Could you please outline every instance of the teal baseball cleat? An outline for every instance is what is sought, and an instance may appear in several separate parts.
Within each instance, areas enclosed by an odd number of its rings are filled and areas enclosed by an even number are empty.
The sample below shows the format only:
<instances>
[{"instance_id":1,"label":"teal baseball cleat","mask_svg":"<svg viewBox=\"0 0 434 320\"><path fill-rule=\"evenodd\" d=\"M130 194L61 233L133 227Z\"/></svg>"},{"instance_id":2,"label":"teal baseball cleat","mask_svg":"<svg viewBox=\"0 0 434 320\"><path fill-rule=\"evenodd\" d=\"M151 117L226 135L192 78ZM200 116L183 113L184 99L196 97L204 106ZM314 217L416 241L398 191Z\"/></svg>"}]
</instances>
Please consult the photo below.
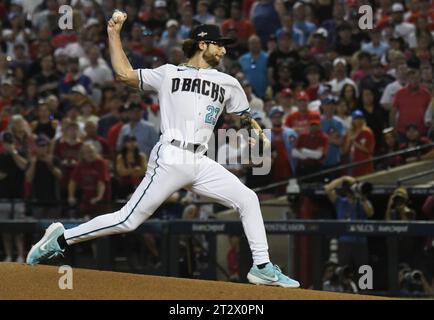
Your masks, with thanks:
<instances>
[{"instance_id":1,"label":"teal baseball cleat","mask_svg":"<svg viewBox=\"0 0 434 320\"><path fill-rule=\"evenodd\" d=\"M282 273L281 269L277 265L273 265L270 261L264 268L260 269L255 265L251 268L247 276L248 282L259 285L264 285L277 286L289 288L296 288L300 287L299 282L290 278Z\"/></svg>"},{"instance_id":2,"label":"teal baseball cleat","mask_svg":"<svg viewBox=\"0 0 434 320\"><path fill-rule=\"evenodd\" d=\"M64 233L65 229L61 223L53 223L46 230L44 235L41 240L32 247L28 254L26 259L26 263L30 265L35 265L40 263L41 261L51 259L60 255L63 255L64 250L61 249L57 241L58 237Z\"/></svg>"}]
</instances>

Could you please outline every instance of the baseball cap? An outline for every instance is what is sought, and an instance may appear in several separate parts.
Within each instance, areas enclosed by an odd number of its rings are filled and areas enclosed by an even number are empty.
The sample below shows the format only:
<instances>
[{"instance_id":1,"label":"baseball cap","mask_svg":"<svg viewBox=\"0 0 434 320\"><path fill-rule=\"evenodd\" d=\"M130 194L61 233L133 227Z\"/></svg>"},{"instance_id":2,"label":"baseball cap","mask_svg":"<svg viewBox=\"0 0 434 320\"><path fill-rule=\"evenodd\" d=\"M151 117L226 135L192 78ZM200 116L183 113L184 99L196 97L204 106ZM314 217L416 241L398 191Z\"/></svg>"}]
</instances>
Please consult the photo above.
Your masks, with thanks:
<instances>
[{"instance_id":1,"label":"baseball cap","mask_svg":"<svg viewBox=\"0 0 434 320\"><path fill-rule=\"evenodd\" d=\"M87 96L87 94L86 90L84 86L80 84L76 84L78 85L73 86L71 90L71 93L78 93L82 95Z\"/></svg>"},{"instance_id":2,"label":"baseball cap","mask_svg":"<svg viewBox=\"0 0 434 320\"><path fill-rule=\"evenodd\" d=\"M172 19L168 20L166 24L166 28L170 28L170 27L174 26L178 27L179 25L178 21L175 20L175 19Z\"/></svg>"},{"instance_id":3,"label":"baseball cap","mask_svg":"<svg viewBox=\"0 0 434 320\"><path fill-rule=\"evenodd\" d=\"M221 35L219 26L212 24L203 24L196 26L190 33L189 39L190 38L196 41L212 41L221 42L224 44L231 44L235 42L235 39L228 37L224 37Z\"/></svg>"},{"instance_id":4,"label":"baseball cap","mask_svg":"<svg viewBox=\"0 0 434 320\"><path fill-rule=\"evenodd\" d=\"M281 90L281 96L284 97L292 97L293 95L293 93L291 89L289 88L285 88Z\"/></svg>"},{"instance_id":5,"label":"baseball cap","mask_svg":"<svg viewBox=\"0 0 434 320\"><path fill-rule=\"evenodd\" d=\"M338 64L343 64L345 67L347 64L347 63L345 59L340 57L339 57L335 59L334 58L333 65L334 66L336 66Z\"/></svg>"},{"instance_id":6,"label":"baseball cap","mask_svg":"<svg viewBox=\"0 0 434 320\"><path fill-rule=\"evenodd\" d=\"M310 101L310 99L306 92L305 91L301 91L297 94L296 99L296 100L305 101Z\"/></svg>"},{"instance_id":7,"label":"baseball cap","mask_svg":"<svg viewBox=\"0 0 434 320\"><path fill-rule=\"evenodd\" d=\"M283 115L285 113L283 107L279 106L274 106L274 108L273 106L269 112L268 116L271 118L274 115L278 113L282 114Z\"/></svg>"},{"instance_id":8,"label":"baseball cap","mask_svg":"<svg viewBox=\"0 0 434 320\"><path fill-rule=\"evenodd\" d=\"M393 4L392 8L392 12L395 13L400 12L404 12L405 10L404 11L404 6L400 3L396 3L394 4Z\"/></svg>"},{"instance_id":9,"label":"baseball cap","mask_svg":"<svg viewBox=\"0 0 434 320\"><path fill-rule=\"evenodd\" d=\"M99 21L95 18L92 18L88 19L84 27L85 29L89 28L93 26L95 26L99 24Z\"/></svg>"},{"instance_id":10,"label":"baseball cap","mask_svg":"<svg viewBox=\"0 0 434 320\"><path fill-rule=\"evenodd\" d=\"M1 81L1 85L8 85L12 86L13 84L13 82L11 78L5 78Z\"/></svg>"},{"instance_id":11,"label":"baseball cap","mask_svg":"<svg viewBox=\"0 0 434 320\"><path fill-rule=\"evenodd\" d=\"M143 27L142 30L142 35L145 36L152 36L153 34L152 30L145 27Z\"/></svg>"},{"instance_id":12,"label":"baseball cap","mask_svg":"<svg viewBox=\"0 0 434 320\"><path fill-rule=\"evenodd\" d=\"M333 95L329 95L327 96L321 101L322 105L324 105L335 104L337 101L336 97L332 96Z\"/></svg>"},{"instance_id":13,"label":"baseball cap","mask_svg":"<svg viewBox=\"0 0 434 320\"><path fill-rule=\"evenodd\" d=\"M157 8L163 8L167 7L167 2L163 0L157 0L156 2L155 0L154 7Z\"/></svg>"},{"instance_id":14,"label":"baseball cap","mask_svg":"<svg viewBox=\"0 0 434 320\"><path fill-rule=\"evenodd\" d=\"M263 112L257 111L255 111L251 113L251 115L252 119L256 120L260 120L264 118L264 116Z\"/></svg>"},{"instance_id":15,"label":"baseball cap","mask_svg":"<svg viewBox=\"0 0 434 320\"><path fill-rule=\"evenodd\" d=\"M318 35L324 38L327 38L328 36L328 31L324 28L319 28L315 31L314 35Z\"/></svg>"},{"instance_id":16,"label":"baseball cap","mask_svg":"<svg viewBox=\"0 0 434 320\"><path fill-rule=\"evenodd\" d=\"M353 119L365 118L364 113L360 110L356 110L354 111L353 111L351 115Z\"/></svg>"}]
</instances>

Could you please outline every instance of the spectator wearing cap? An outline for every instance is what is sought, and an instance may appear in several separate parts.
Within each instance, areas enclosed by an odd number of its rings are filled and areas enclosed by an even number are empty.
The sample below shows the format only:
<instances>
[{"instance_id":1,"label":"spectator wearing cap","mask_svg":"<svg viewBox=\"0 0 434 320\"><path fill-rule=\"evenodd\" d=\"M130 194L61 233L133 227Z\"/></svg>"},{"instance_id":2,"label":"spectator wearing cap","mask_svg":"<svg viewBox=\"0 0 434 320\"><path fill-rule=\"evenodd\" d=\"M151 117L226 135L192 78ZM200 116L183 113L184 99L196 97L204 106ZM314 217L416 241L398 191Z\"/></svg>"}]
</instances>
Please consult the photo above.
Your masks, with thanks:
<instances>
[{"instance_id":1,"label":"spectator wearing cap","mask_svg":"<svg viewBox=\"0 0 434 320\"><path fill-rule=\"evenodd\" d=\"M300 91L296 96L296 100L298 111L293 112L288 115L285 120L285 126L294 129L300 136L303 134L309 134L310 130L311 121L315 119L320 119L320 113L311 111L308 109L309 97L305 91Z\"/></svg>"},{"instance_id":2,"label":"spectator wearing cap","mask_svg":"<svg viewBox=\"0 0 434 320\"><path fill-rule=\"evenodd\" d=\"M252 87L254 94L261 98L264 98L268 82L267 81L267 67L268 55L262 50L261 45L260 38L256 35L251 35L248 41L249 52L241 56L239 60L242 70Z\"/></svg>"},{"instance_id":3,"label":"spectator wearing cap","mask_svg":"<svg viewBox=\"0 0 434 320\"><path fill-rule=\"evenodd\" d=\"M79 210L80 216L86 219L97 215L109 209L109 200L111 196L110 179L108 163L98 153L92 143L83 143L80 150L79 156L79 160L72 173L68 185L68 204L73 207L79 204ZM77 199L77 191L81 191L80 203Z\"/></svg>"},{"instance_id":4,"label":"spectator wearing cap","mask_svg":"<svg viewBox=\"0 0 434 320\"><path fill-rule=\"evenodd\" d=\"M248 51L247 46L247 42L245 41L241 41L238 35L238 31L235 27L231 26L229 26L229 27L226 31L225 36L234 39L234 42L225 46L226 50L226 53L224 63L228 63L236 61L238 61L240 57Z\"/></svg>"},{"instance_id":5,"label":"spectator wearing cap","mask_svg":"<svg viewBox=\"0 0 434 320\"><path fill-rule=\"evenodd\" d=\"M49 152L50 144L50 138L42 134L36 138L36 148L35 155L30 158L30 164L26 171L26 181L29 185L31 192L30 200L35 201L31 207L33 218L38 219L60 218L59 202L60 200L60 182L62 174L60 160Z\"/></svg>"},{"instance_id":6,"label":"spectator wearing cap","mask_svg":"<svg viewBox=\"0 0 434 320\"><path fill-rule=\"evenodd\" d=\"M398 135L396 131L392 126L387 128L383 129L383 133L382 144L380 148L380 155L385 155L399 151L400 147ZM382 170L392 168L404 164L404 160L402 156L398 155L397 156L389 157L379 161L376 165L376 169Z\"/></svg>"},{"instance_id":7,"label":"spectator wearing cap","mask_svg":"<svg viewBox=\"0 0 434 320\"><path fill-rule=\"evenodd\" d=\"M230 13L230 17L224 21L221 25L222 32L225 36L227 34L227 30L231 27L235 28L237 30L237 34L240 40L246 44L248 39L254 32L252 24L249 20L242 17L241 10L241 4L237 2L233 1L231 4Z\"/></svg>"},{"instance_id":8,"label":"spectator wearing cap","mask_svg":"<svg viewBox=\"0 0 434 320\"><path fill-rule=\"evenodd\" d=\"M309 50L309 54L315 58L317 62L321 62L323 58L324 58L327 51L328 46L327 41L328 33L326 29L323 28L319 28L312 34L311 39L311 46Z\"/></svg>"},{"instance_id":9,"label":"spectator wearing cap","mask_svg":"<svg viewBox=\"0 0 434 320\"><path fill-rule=\"evenodd\" d=\"M294 148L297 138L297 133L292 129L283 126L284 109L280 106L274 106L270 111L268 116L272 123L271 134L271 142L272 148L275 152L273 159L271 170L271 173L273 181L277 182L285 180L295 175L296 164L292 156L292 149ZM285 190L281 188L276 191L280 194L285 192Z\"/></svg>"},{"instance_id":10,"label":"spectator wearing cap","mask_svg":"<svg viewBox=\"0 0 434 320\"><path fill-rule=\"evenodd\" d=\"M415 123L411 123L406 126L405 141L400 145L400 149L403 150L409 148L415 147L419 147L432 144L433 142L429 139L421 135L418 127ZM403 154L402 156L405 162L409 163L424 160L430 160L434 159L434 148L430 147L429 148L425 148L421 150Z\"/></svg>"},{"instance_id":11,"label":"spectator wearing cap","mask_svg":"<svg viewBox=\"0 0 434 320\"><path fill-rule=\"evenodd\" d=\"M119 187L117 192L117 196L123 199L129 198L141 181L146 172L147 164L147 158L145 154L140 151L137 145L137 139L133 136L125 136L121 149L116 156L116 176L119 183Z\"/></svg>"},{"instance_id":12,"label":"spectator wearing cap","mask_svg":"<svg viewBox=\"0 0 434 320\"><path fill-rule=\"evenodd\" d=\"M132 135L136 137L139 148L148 158L152 149L158 140L159 136L158 133L152 124L147 121L143 120L143 113L144 111L141 105L137 103L131 103L130 105L131 113L129 122L123 126L119 134L117 142L117 150L121 149L123 140L125 136Z\"/></svg>"},{"instance_id":13,"label":"spectator wearing cap","mask_svg":"<svg viewBox=\"0 0 434 320\"><path fill-rule=\"evenodd\" d=\"M302 2L296 2L293 7L294 23L293 22L294 27L302 31L304 35L304 39L309 39L310 36L316 29L317 28L313 23L306 20L306 7L304 3Z\"/></svg>"},{"instance_id":14,"label":"spectator wearing cap","mask_svg":"<svg viewBox=\"0 0 434 320\"><path fill-rule=\"evenodd\" d=\"M130 118L130 113L129 104L123 104L125 105L121 105L118 109L118 122L111 126L108 132L107 137L107 142L109 146L111 153L114 154L116 153L116 146L118 138L118 137L123 126L129 122Z\"/></svg>"},{"instance_id":15,"label":"spectator wearing cap","mask_svg":"<svg viewBox=\"0 0 434 320\"><path fill-rule=\"evenodd\" d=\"M345 153L349 153L350 163L356 163L356 162L369 160L373 158L376 141L371 129L366 124L365 117L362 111L358 110L352 111L352 127L348 130L344 150ZM372 161L367 163L350 168L351 176L355 177L365 175L374 172L374 165Z\"/></svg>"},{"instance_id":16,"label":"spectator wearing cap","mask_svg":"<svg viewBox=\"0 0 434 320\"><path fill-rule=\"evenodd\" d=\"M330 95L326 97L322 100L321 107L323 111L323 115L320 126L323 133L327 135L329 143L329 147L327 153L323 166L326 168L330 168L341 164L342 156L341 152L344 140L346 133L346 129L342 122L335 116L335 112L338 100L336 97Z\"/></svg>"},{"instance_id":17,"label":"spectator wearing cap","mask_svg":"<svg viewBox=\"0 0 434 320\"><path fill-rule=\"evenodd\" d=\"M61 163L62 177L60 184L61 188L61 195L62 199L66 199L68 183L71 176L72 172L77 164L79 159L79 151L81 147L82 143L80 136L80 130L79 125L75 122L69 121L65 118L62 123L62 132L61 137L56 140L54 146L53 154L59 159L61 159Z\"/></svg>"},{"instance_id":18,"label":"spectator wearing cap","mask_svg":"<svg viewBox=\"0 0 434 320\"><path fill-rule=\"evenodd\" d=\"M67 94L71 92L73 87L77 85L82 85L85 89L87 94L92 94L92 86L91 79L80 71L79 64L79 59L75 57L70 57L68 60L68 70L66 74L59 83L59 95L63 95Z\"/></svg>"},{"instance_id":19,"label":"spectator wearing cap","mask_svg":"<svg viewBox=\"0 0 434 320\"><path fill-rule=\"evenodd\" d=\"M154 39L154 33L149 29L144 29L142 39L142 51L141 55L143 56L144 64L144 68L152 68L155 61L158 60L165 62L167 59L166 55L163 50L155 46Z\"/></svg>"},{"instance_id":20,"label":"spectator wearing cap","mask_svg":"<svg viewBox=\"0 0 434 320\"><path fill-rule=\"evenodd\" d=\"M364 114L367 126L371 129L374 135L376 143L375 153L378 154L379 150L382 140L382 132L384 128L388 126L388 119L387 114L384 109L380 107L379 102L378 96L374 90L369 88L364 88L361 92L360 99L360 103L358 107Z\"/></svg>"},{"instance_id":21,"label":"spectator wearing cap","mask_svg":"<svg viewBox=\"0 0 434 320\"><path fill-rule=\"evenodd\" d=\"M179 28L179 24L177 20L171 19L167 21L166 25L166 29L163 33L163 34L159 43L159 47L163 49L165 53L167 57L169 53L172 48L177 47L181 47L182 45L182 41L178 34Z\"/></svg>"},{"instance_id":22,"label":"spectator wearing cap","mask_svg":"<svg viewBox=\"0 0 434 320\"><path fill-rule=\"evenodd\" d=\"M381 97L380 102L381 106L388 112L391 110L393 101L396 93L397 92L406 85L406 78L408 69L406 64L404 63L397 66L396 71L396 80L386 86Z\"/></svg>"},{"instance_id":23,"label":"spectator wearing cap","mask_svg":"<svg viewBox=\"0 0 434 320\"><path fill-rule=\"evenodd\" d=\"M277 49L270 54L268 61L268 79L271 85L275 85L279 80L279 73L278 75L279 67L283 64L287 64L292 71L295 71L298 63L300 62L300 57L297 51L293 48L292 44L292 40L290 34L283 32L278 36L278 45ZM304 79L304 74L300 79L300 75L292 72L294 80L300 80Z\"/></svg>"},{"instance_id":24,"label":"spectator wearing cap","mask_svg":"<svg viewBox=\"0 0 434 320\"><path fill-rule=\"evenodd\" d=\"M278 100L280 104L284 110L286 116L296 110L298 110L296 106L294 106L294 94L292 90L288 87L283 89L282 89L279 94L279 100Z\"/></svg>"},{"instance_id":25,"label":"spectator wearing cap","mask_svg":"<svg viewBox=\"0 0 434 320\"><path fill-rule=\"evenodd\" d=\"M36 120L32 122L31 126L34 134L38 136L44 135L44 137L48 137L50 140L54 139L58 125L59 125L58 120L54 119L48 106L45 101L37 106L37 113Z\"/></svg>"},{"instance_id":26,"label":"spectator wearing cap","mask_svg":"<svg viewBox=\"0 0 434 320\"><path fill-rule=\"evenodd\" d=\"M384 67L381 63L379 59L373 59L371 65L371 69L367 75L360 79L359 84L359 93L365 88L369 88L374 90L378 96L382 95L386 86L391 83L395 80L392 76L386 73Z\"/></svg>"},{"instance_id":27,"label":"spectator wearing cap","mask_svg":"<svg viewBox=\"0 0 434 320\"><path fill-rule=\"evenodd\" d=\"M282 18L281 19L282 27L277 30L276 33L276 38L278 39L284 33L290 34L292 39L292 40L296 45L301 46L305 45L306 41L303 31L302 31L294 26L293 21L293 16L291 13L287 13L280 17Z\"/></svg>"},{"instance_id":28,"label":"spectator wearing cap","mask_svg":"<svg viewBox=\"0 0 434 320\"><path fill-rule=\"evenodd\" d=\"M194 17L195 20L202 24L215 24L215 18L209 11L209 2L206 0L198 0L196 9L197 13Z\"/></svg>"},{"instance_id":29,"label":"spectator wearing cap","mask_svg":"<svg viewBox=\"0 0 434 320\"><path fill-rule=\"evenodd\" d=\"M380 59L384 56L389 48L389 46L387 42L382 39L382 36L381 31L379 28L375 28L369 32L369 34L371 41L369 42L362 43L361 47L362 51L366 52Z\"/></svg>"},{"instance_id":30,"label":"spectator wearing cap","mask_svg":"<svg viewBox=\"0 0 434 320\"><path fill-rule=\"evenodd\" d=\"M420 76L417 70L410 69L407 73L407 79L408 83L407 86L397 91L395 95L390 116L390 122L392 126L395 126L400 136L401 142L406 132L406 125L410 123L416 124L421 135L426 135L427 131L424 121L425 113L431 102L431 93L424 87L420 85Z\"/></svg>"},{"instance_id":31,"label":"spectator wearing cap","mask_svg":"<svg viewBox=\"0 0 434 320\"><path fill-rule=\"evenodd\" d=\"M36 74L35 79L38 85L38 92L40 96L45 97L51 94L58 95L58 83L60 76L55 68L54 59L53 55L47 55L42 58L39 63L40 67L40 72Z\"/></svg>"},{"instance_id":32,"label":"spectator wearing cap","mask_svg":"<svg viewBox=\"0 0 434 320\"><path fill-rule=\"evenodd\" d=\"M330 86L331 84L332 89L332 93L335 95L339 95L341 92L345 84L349 84L353 86L355 88L356 92L356 97L357 95L357 89L356 85L353 80L352 80L348 77L347 76L347 63L345 59L341 57L339 57L333 60L333 77L331 81L329 81Z\"/></svg>"},{"instance_id":33,"label":"spectator wearing cap","mask_svg":"<svg viewBox=\"0 0 434 320\"><path fill-rule=\"evenodd\" d=\"M260 0L253 3L250 13L250 21L252 21L253 27L257 34L261 40L261 44L265 46L267 40L271 34L275 34L277 30L281 27L281 25L278 12L276 10L275 5L273 0Z\"/></svg>"},{"instance_id":34,"label":"spectator wearing cap","mask_svg":"<svg viewBox=\"0 0 434 320\"><path fill-rule=\"evenodd\" d=\"M309 127L308 131L299 135L296 145L292 152L292 156L297 159L297 175L298 177L307 175L321 170L322 168L328 152L328 147L329 141L327 135L321 131L320 124L320 117L309 119Z\"/></svg>"},{"instance_id":35,"label":"spectator wearing cap","mask_svg":"<svg viewBox=\"0 0 434 320\"><path fill-rule=\"evenodd\" d=\"M410 48L416 48L417 43L415 32L416 30L415 25L404 21L404 17L405 9L402 3L395 3L392 5L391 22L394 27L394 36L402 37Z\"/></svg>"}]
</instances>

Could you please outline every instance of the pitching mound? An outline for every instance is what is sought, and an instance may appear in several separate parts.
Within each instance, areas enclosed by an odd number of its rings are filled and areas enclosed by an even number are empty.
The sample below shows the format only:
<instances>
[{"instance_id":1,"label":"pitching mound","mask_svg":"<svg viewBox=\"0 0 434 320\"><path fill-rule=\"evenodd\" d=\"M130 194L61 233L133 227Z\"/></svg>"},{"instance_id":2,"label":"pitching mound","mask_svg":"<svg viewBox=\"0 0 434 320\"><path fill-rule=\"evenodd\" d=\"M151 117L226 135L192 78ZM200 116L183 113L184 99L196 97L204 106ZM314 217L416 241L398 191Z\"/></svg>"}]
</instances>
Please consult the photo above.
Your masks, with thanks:
<instances>
[{"instance_id":1,"label":"pitching mound","mask_svg":"<svg viewBox=\"0 0 434 320\"><path fill-rule=\"evenodd\" d=\"M363 300L382 299L377 297L362 295L341 294L301 289L291 289L222 282L185 279L100 271L81 269L73 269L73 290L59 290L59 280L63 274L59 274L59 268L51 266L28 266L23 264L9 263L0 263L0 299L134 299L157 300L247 300L251 299L260 300L298 300L302 299L351 300Z\"/></svg>"}]
</instances>

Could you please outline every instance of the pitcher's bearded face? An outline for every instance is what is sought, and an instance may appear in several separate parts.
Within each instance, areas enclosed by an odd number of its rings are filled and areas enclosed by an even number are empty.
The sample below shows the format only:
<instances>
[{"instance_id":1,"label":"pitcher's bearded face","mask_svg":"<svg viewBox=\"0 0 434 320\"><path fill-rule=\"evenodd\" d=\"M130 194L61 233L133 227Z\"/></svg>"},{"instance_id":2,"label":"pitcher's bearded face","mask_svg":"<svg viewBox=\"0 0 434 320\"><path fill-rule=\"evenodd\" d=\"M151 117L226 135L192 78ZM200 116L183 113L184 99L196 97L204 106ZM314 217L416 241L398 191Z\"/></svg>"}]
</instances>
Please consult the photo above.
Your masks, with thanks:
<instances>
[{"instance_id":1,"label":"pitcher's bearded face","mask_svg":"<svg viewBox=\"0 0 434 320\"><path fill-rule=\"evenodd\" d=\"M210 66L214 68L214 67L218 66L218 65L225 54L226 52L224 46L216 44L211 44L210 42L207 47L203 54L203 58Z\"/></svg>"}]
</instances>

